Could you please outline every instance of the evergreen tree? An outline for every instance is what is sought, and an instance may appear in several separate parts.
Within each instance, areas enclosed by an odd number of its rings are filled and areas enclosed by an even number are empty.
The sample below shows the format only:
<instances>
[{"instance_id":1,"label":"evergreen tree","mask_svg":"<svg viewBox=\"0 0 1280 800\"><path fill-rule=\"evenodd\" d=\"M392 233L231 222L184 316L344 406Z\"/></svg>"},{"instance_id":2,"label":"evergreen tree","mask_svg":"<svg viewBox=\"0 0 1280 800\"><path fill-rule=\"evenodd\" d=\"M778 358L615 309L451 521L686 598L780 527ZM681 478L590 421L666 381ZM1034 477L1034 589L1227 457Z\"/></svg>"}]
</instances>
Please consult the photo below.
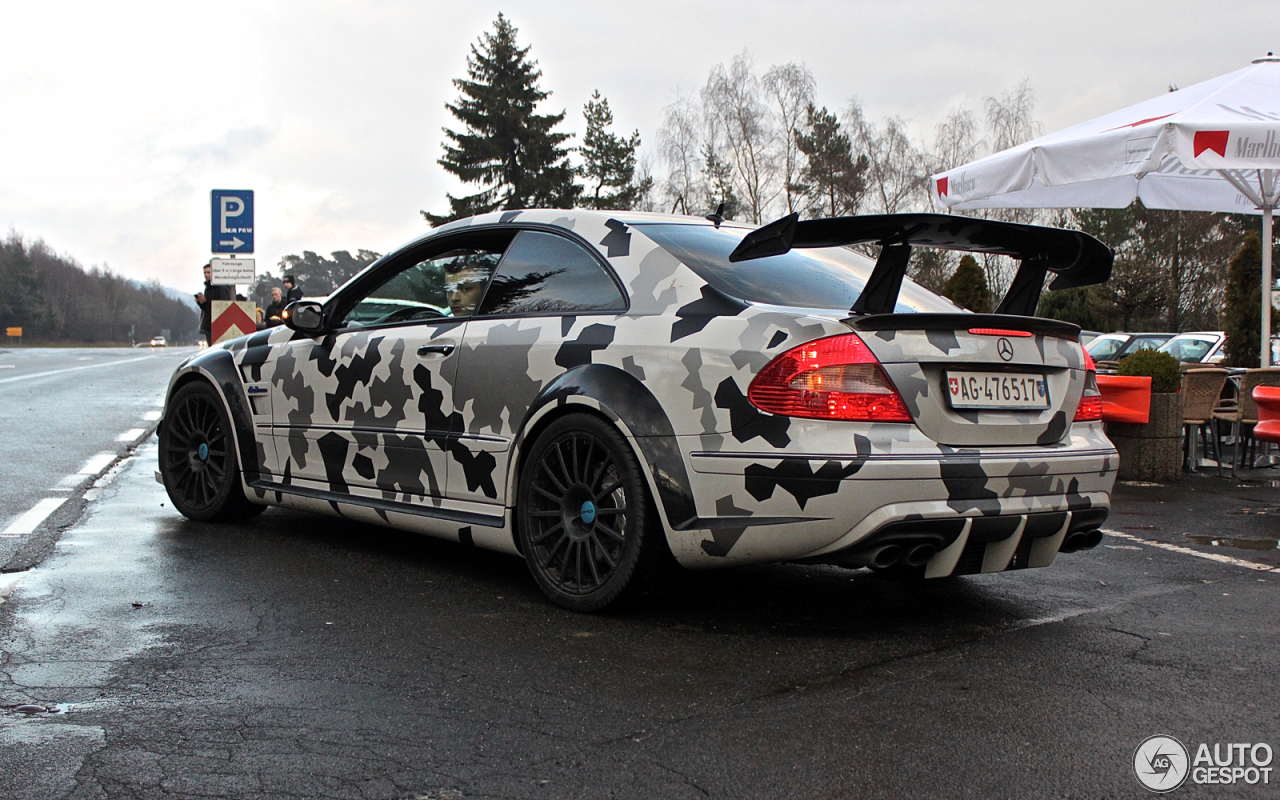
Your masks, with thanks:
<instances>
[{"instance_id":1,"label":"evergreen tree","mask_svg":"<svg viewBox=\"0 0 1280 800\"><path fill-rule=\"evenodd\" d=\"M703 147L703 182L706 188L704 203L708 213L713 213L723 203L722 217L726 219L736 219L742 209L742 203L734 191L732 183L732 166L718 157L710 145ZM685 213L695 213L697 209L690 209Z\"/></svg>"},{"instance_id":2,"label":"evergreen tree","mask_svg":"<svg viewBox=\"0 0 1280 800\"><path fill-rule=\"evenodd\" d=\"M1258 233L1250 233L1245 236L1243 244L1229 262L1227 277L1222 329L1226 334L1225 350L1226 354L1224 366L1257 367L1260 363L1261 268L1262 246ZM1277 316L1273 313L1272 332L1276 331Z\"/></svg>"},{"instance_id":3,"label":"evergreen tree","mask_svg":"<svg viewBox=\"0 0 1280 800\"><path fill-rule=\"evenodd\" d=\"M1110 313L1106 296L1099 286L1090 285L1048 292L1044 292L1040 298L1036 314L1041 317L1066 321L1079 325L1082 329L1101 332L1113 332L1117 316L1114 312Z\"/></svg>"},{"instance_id":4,"label":"evergreen tree","mask_svg":"<svg viewBox=\"0 0 1280 800\"><path fill-rule=\"evenodd\" d=\"M811 103L807 112L809 133L796 132L796 146L807 157L807 164L801 172L800 181L791 188L806 199L809 214L814 217L831 217L849 215L856 212L860 198L865 188L864 174L869 163L865 154L854 160L850 139L842 130L838 118L824 107L818 111Z\"/></svg>"},{"instance_id":5,"label":"evergreen tree","mask_svg":"<svg viewBox=\"0 0 1280 800\"><path fill-rule=\"evenodd\" d=\"M584 117L588 126L579 152L584 162L576 171L587 182L579 205L587 208L632 210L640 197L652 188L652 178L646 177L639 183L634 182L636 167L636 151L641 142L638 129L626 140L606 130L614 121L608 102L597 89L584 107Z\"/></svg>"},{"instance_id":6,"label":"evergreen tree","mask_svg":"<svg viewBox=\"0 0 1280 800\"><path fill-rule=\"evenodd\" d=\"M450 210L445 216L421 212L435 226L457 218L495 210L540 207L570 208L581 188L573 183L574 171L568 160L568 150L563 144L572 134L554 132L566 114L536 115L536 106L551 94L537 87L541 74L536 61L528 59L529 46L519 48L516 41L517 29L500 13L494 25L494 32L483 34L478 46L473 44L467 61L469 79L452 81L461 94L456 103L445 106L465 126L461 133L446 129L445 155L438 163L465 183L481 185L481 191L459 199L448 195Z\"/></svg>"},{"instance_id":7,"label":"evergreen tree","mask_svg":"<svg viewBox=\"0 0 1280 800\"><path fill-rule=\"evenodd\" d=\"M943 288L942 294L961 306L975 312L986 313L991 309L991 295L984 272L972 256L967 254L960 259L956 270L946 282Z\"/></svg>"}]
</instances>

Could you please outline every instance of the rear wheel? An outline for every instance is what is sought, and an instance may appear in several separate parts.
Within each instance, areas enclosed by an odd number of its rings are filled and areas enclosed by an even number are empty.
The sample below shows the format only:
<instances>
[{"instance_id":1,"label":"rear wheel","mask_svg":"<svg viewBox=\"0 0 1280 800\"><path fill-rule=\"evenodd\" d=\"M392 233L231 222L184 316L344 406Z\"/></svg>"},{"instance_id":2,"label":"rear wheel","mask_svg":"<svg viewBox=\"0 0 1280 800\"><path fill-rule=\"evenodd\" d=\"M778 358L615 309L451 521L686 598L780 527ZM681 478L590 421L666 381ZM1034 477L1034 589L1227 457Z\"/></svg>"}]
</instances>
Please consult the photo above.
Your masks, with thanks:
<instances>
[{"instance_id":1,"label":"rear wheel","mask_svg":"<svg viewBox=\"0 0 1280 800\"><path fill-rule=\"evenodd\" d=\"M177 390L167 405L159 439L161 476L168 494L178 511L190 519L201 521L234 521L248 518L264 510L264 506L250 503L244 495L234 445L231 422L221 398L213 386L203 381L193 381Z\"/></svg>"},{"instance_id":2,"label":"rear wheel","mask_svg":"<svg viewBox=\"0 0 1280 800\"><path fill-rule=\"evenodd\" d=\"M628 595L653 574L665 547L638 461L625 440L612 426L591 414L574 413L554 421L538 436L526 458L519 483L517 517L520 543L529 568L540 587L556 604L580 612L598 611Z\"/></svg>"}]
</instances>

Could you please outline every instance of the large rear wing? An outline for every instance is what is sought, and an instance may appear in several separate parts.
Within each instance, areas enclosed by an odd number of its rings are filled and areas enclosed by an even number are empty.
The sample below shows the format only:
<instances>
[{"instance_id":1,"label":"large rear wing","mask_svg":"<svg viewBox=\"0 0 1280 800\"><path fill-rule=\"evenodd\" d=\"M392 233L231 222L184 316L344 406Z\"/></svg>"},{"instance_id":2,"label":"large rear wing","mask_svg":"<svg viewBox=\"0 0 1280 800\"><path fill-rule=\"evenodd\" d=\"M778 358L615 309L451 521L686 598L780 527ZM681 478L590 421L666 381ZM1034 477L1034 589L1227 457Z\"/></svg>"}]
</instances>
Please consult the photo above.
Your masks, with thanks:
<instances>
[{"instance_id":1,"label":"large rear wing","mask_svg":"<svg viewBox=\"0 0 1280 800\"><path fill-rule=\"evenodd\" d=\"M796 212L750 232L729 256L730 263L783 254L794 248L810 248L872 243L882 246L873 273L850 311L855 314L893 313L912 247L917 246L1008 256L1021 261L1014 280L994 313L1034 316L1047 272L1057 274L1048 289L1055 290L1102 283L1110 277L1114 255L1112 250L1094 237L1077 231L940 214L898 214L855 216L800 221Z\"/></svg>"}]
</instances>

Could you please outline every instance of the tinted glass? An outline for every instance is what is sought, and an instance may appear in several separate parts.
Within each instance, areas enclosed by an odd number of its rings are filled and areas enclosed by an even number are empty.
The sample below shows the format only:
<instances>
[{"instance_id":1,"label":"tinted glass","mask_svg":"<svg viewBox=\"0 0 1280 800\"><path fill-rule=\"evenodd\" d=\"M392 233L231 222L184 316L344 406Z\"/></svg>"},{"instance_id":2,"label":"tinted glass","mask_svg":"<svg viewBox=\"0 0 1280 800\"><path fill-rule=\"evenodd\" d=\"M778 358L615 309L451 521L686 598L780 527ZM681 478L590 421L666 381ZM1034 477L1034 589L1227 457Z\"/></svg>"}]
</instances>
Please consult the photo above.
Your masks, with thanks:
<instances>
[{"instance_id":1,"label":"tinted glass","mask_svg":"<svg viewBox=\"0 0 1280 800\"><path fill-rule=\"evenodd\" d=\"M449 317L471 316L483 292L485 284L501 259L502 250L488 247L454 248L421 260L410 260L408 266L394 273L353 306L343 317L342 327L357 327Z\"/></svg>"},{"instance_id":2,"label":"tinted glass","mask_svg":"<svg viewBox=\"0 0 1280 800\"><path fill-rule=\"evenodd\" d=\"M1127 341L1123 338L1116 338L1100 337L1089 343L1086 348L1090 355L1095 361L1100 360L1110 360L1120 349Z\"/></svg>"},{"instance_id":3,"label":"tinted glass","mask_svg":"<svg viewBox=\"0 0 1280 800\"><path fill-rule=\"evenodd\" d=\"M1215 342L1211 340L1187 337L1175 337L1159 348L1160 351L1166 352L1183 362L1199 362L1206 356Z\"/></svg>"},{"instance_id":4,"label":"tinted glass","mask_svg":"<svg viewBox=\"0 0 1280 800\"><path fill-rule=\"evenodd\" d=\"M735 263L728 262L728 256L750 230L725 226L666 224L648 224L635 226L717 289L730 296L747 301L798 307L848 310L859 296L874 266L874 261L843 247L796 249L782 255ZM899 313L921 312L954 313L963 309L907 279L903 283L895 310Z\"/></svg>"},{"instance_id":5,"label":"tinted glass","mask_svg":"<svg viewBox=\"0 0 1280 800\"><path fill-rule=\"evenodd\" d=\"M512 314L552 314L625 309L625 302L617 286L596 259L575 243L561 236L533 231L522 231L509 248L484 297L481 313L487 315Z\"/></svg>"},{"instance_id":6,"label":"tinted glass","mask_svg":"<svg viewBox=\"0 0 1280 800\"><path fill-rule=\"evenodd\" d=\"M1136 336L1125 345L1118 355L1127 355L1143 349L1156 349L1173 337L1167 336L1140 337Z\"/></svg>"}]
</instances>

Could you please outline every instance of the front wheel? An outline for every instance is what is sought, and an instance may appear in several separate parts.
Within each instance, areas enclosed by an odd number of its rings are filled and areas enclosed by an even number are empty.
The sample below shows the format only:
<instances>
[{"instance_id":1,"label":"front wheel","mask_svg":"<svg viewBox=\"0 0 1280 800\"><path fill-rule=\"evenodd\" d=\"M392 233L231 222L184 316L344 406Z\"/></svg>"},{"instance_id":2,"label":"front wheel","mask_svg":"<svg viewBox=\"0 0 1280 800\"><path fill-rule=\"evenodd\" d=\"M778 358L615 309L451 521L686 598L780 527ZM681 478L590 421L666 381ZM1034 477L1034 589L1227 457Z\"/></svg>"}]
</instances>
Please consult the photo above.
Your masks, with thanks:
<instances>
[{"instance_id":1,"label":"front wheel","mask_svg":"<svg viewBox=\"0 0 1280 800\"><path fill-rule=\"evenodd\" d=\"M178 511L188 518L199 521L231 521L242 520L261 512L265 507L248 502L243 492L230 419L221 398L213 386L203 381L194 381L178 388L167 405L159 439L161 476L168 494Z\"/></svg>"},{"instance_id":2,"label":"front wheel","mask_svg":"<svg viewBox=\"0 0 1280 800\"><path fill-rule=\"evenodd\" d=\"M626 441L612 426L591 414L573 413L554 421L539 435L527 455L519 481L517 519L521 548L535 580L553 602L579 612L597 611L636 591L637 586L651 577L664 546L639 463Z\"/></svg>"}]
</instances>

